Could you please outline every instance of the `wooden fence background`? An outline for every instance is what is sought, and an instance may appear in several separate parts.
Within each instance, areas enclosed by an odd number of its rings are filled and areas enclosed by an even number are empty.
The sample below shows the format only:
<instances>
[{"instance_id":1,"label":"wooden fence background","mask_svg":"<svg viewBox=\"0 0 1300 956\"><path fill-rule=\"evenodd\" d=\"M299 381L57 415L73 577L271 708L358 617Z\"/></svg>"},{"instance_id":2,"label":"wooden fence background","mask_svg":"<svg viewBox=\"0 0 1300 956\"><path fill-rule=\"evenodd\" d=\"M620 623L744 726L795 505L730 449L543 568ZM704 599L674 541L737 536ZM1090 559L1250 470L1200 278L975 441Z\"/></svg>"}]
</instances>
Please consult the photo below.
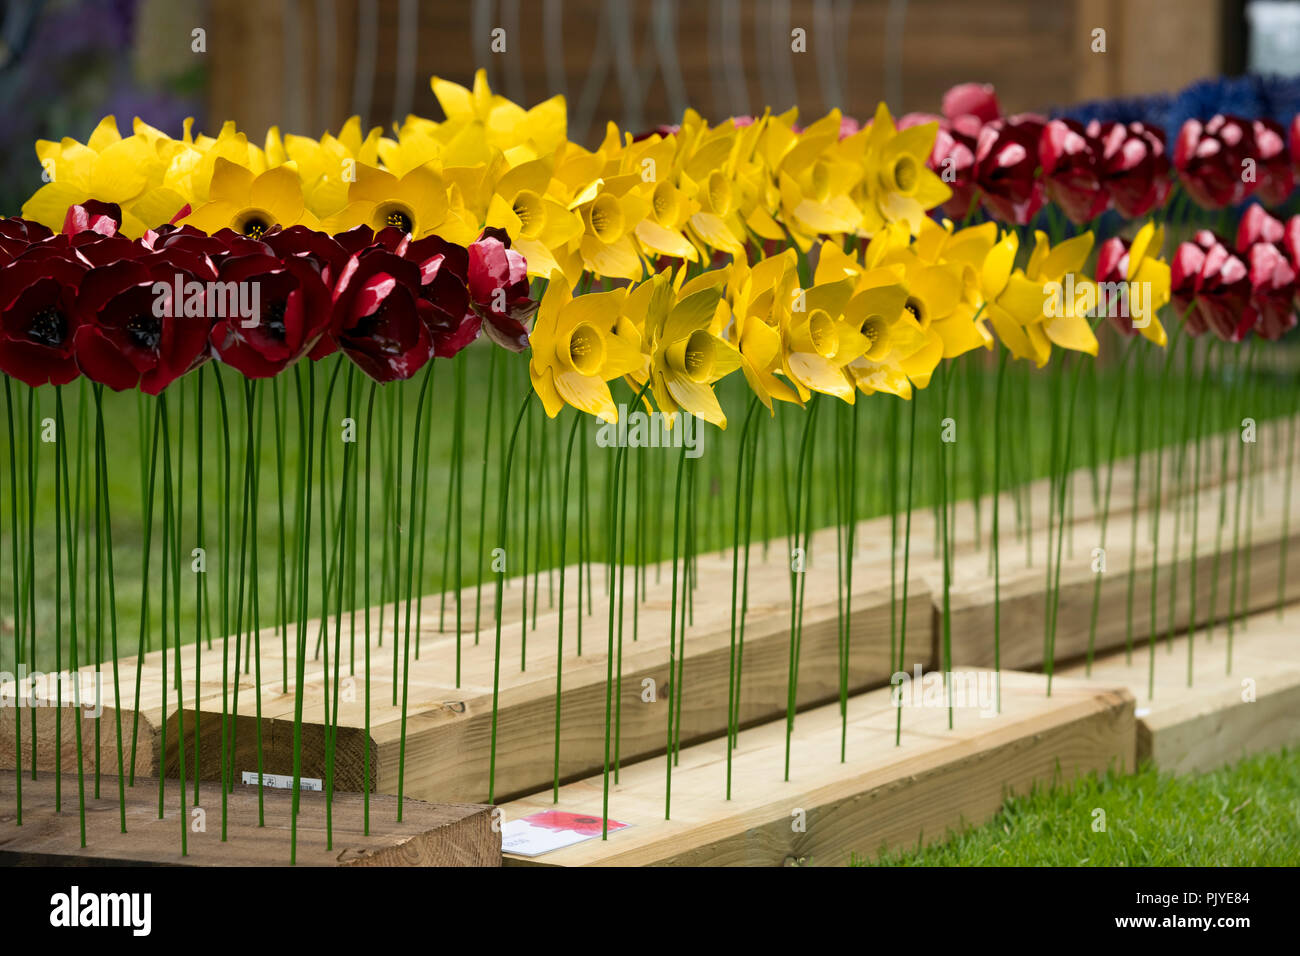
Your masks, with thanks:
<instances>
[{"instance_id":1,"label":"wooden fence background","mask_svg":"<svg viewBox=\"0 0 1300 956\"><path fill-rule=\"evenodd\" d=\"M569 98L571 139L592 142L610 118L633 131L676 119L687 103L712 118L798 104L804 116L817 116L833 105L864 119L883 98L897 111L937 111L941 93L954 83L975 79L995 83L1006 110L1041 109L1084 99L1171 90L1225 68L1224 27L1241 15L1235 0L446 0L209 0L202 14L208 22L211 123L230 117L257 137L271 124L314 135L357 112L369 123L387 125L409 113L440 116L427 80L432 73L467 84L478 66L486 67L493 88L528 106L558 91ZM805 30L807 51L791 52L791 30ZM1092 52L1093 29L1106 29L1106 53ZM491 52L492 33L504 29L506 52Z\"/></svg>"}]
</instances>

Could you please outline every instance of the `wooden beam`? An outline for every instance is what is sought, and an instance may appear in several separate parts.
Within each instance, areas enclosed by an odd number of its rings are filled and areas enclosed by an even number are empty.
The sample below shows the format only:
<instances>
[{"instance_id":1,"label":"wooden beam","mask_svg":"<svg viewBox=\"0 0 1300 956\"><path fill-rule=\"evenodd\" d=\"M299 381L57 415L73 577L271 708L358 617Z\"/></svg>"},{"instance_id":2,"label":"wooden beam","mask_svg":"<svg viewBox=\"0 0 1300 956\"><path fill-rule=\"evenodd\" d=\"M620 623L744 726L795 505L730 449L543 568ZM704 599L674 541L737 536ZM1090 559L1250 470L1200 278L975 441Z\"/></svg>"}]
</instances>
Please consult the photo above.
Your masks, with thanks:
<instances>
[{"instance_id":1,"label":"wooden beam","mask_svg":"<svg viewBox=\"0 0 1300 956\"><path fill-rule=\"evenodd\" d=\"M1087 655L1090 639L1097 654L1123 646L1131 639L1143 644L1150 631L1152 568L1156 565L1156 619L1158 634L1179 633L1190 627L1194 592L1196 623L1205 624L1212 610L1220 621L1228 615L1231 588L1236 481L1226 484L1227 516L1222 538L1217 533L1222 491L1203 487L1200 498L1195 583L1191 577L1192 500L1185 495L1161 510L1158 557L1151 549L1153 514L1139 512L1135 550L1130 550L1131 518L1112 515L1106 535L1104 572L1094 640L1092 618L1097 573L1093 569L1102 539L1099 521L1076 522L1065 529L1054 650L1056 664L1066 664ZM1261 468L1256 480L1249 477L1243 503L1239 541L1236 612L1258 612L1278 607L1283 545L1286 467ZM1044 667L1048 537L1036 530L1031 543L1032 563L1026 563L1026 545L1004 534L1001 550L1001 665L1008 668L1037 669ZM992 666L995 660L993 575L987 556L966 554L955 559L951 601L952 660L957 665ZM1286 546L1292 566L1300 557L1300 513L1286 527ZM1300 575L1287 573L1281 595L1282 604L1300 600ZM941 585L932 569L926 573L942 614ZM1128 570L1133 566L1132 630L1129 626ZM1177 569L1177 583L1171 625L1170 606ZM1249 512L1255 507L1250 534L1245 533ZM1300 485L1300 474L1293 477L1292 495ZM1216 542L1221 544L1219 563L1215 564ZM1173 547L1178 526L1178 548Z\"/></svg>"},{"instance_id":2,"label":"wooden beam","mask_svg":"<svg viewBox=\"0 0 1300 956\"><path fill-rule=\"evenodd\" d=\"M149 864L199 866L286 866L290 860L291 790L263 788L264 825L259 825L259 788L238 784L227 797L227 831L222 840L220 788L210 787L205 794L201 818L188 806L182 823L178 780L167 780L163 817L158 816L158 780L141 778L125 790L126 833L122 832L117 777L102 779L99 800L86 781L86 835L82 846L76 777L63 779L62 813L55 813L54 775L46 774L22 780L23 823L16 826L15 773L0 771L0 865L80 866ZM363 832L362 794L335 792L333 799L333 844L327 849L325 795L320 792L302 792L298 819L297 866L500 866L501 833L493 827L491 807L466 804L432 804L408 799L403 807L402 822L396 822L396 797L371 796L369 835ZM181 826L187 826L187 856L181 856Z\"/></svg>"},{"instance_id":3,"label":"wooden beam","mask_svg":"<svg viewBox=\"0 0 1300 956\"><path fill-rule=\"evenodd\" d=\"M492 631L461 641L461 687L455 685L457 649L454 638L436 633L428 601L421 658L394 669L392 615L388 614L383 647L372 634L370 736L366 736L363 637L354 674L345 654L341 676L336 788L365 788L366 745L369 740L370 788L440 801L488 799L495 644ZM557 655L558 614L541 620L536 631L519 620L503 627L494 796L499 798L538 790L553 780L557 671L562 660L560 779L583 777L603 765L608 636L607 604L601 595L584 621L583 655L577 655L578 614L572 590L566 607L563 656ZM731 667L731 556L702 556L698 562L700 583L686 630L680 736L684 743L726 733ZM671 602L661 589L640 606L638 641L627 616L613 702L619 728L618 757L626 761L660 752L666 741ZM782 543L767 563L756 546L740 675L739 721L744 726L785 713L790 639L789 568ZM279 638L266 631L261 634L261 684L254 674L233 675L233 641L226 669L237 688L224 696L226 713L240 716L230 723L236 772L256 770L259 712L265 771L286 774L292 766L296 660L291 632L288 693L282 686L283 661ZM839 695L839 636L833 556L822 554L807 573L797 704L800 710L827 702ZM118 666L124 740L130 742L134 715L140 714L136 773L178 774L176 690L168 685L165 710L161 651L147 655L137 701L134 660ZM864 551L854 582L848 686L851 693L887 682L890 672L891 584L873 549ZM203 685L196 692L194 647L181 650L187 757L192 768L195 727L200 730L203 778L218 774L223 704L221 647L202 652ZM304 774L324 776L326 699L333 700L333 676L315 656L304 662ZM0 707L0 766L14 767L15 716L22 716L24 741L30 741L30 715L37 715L38 766L53 767L55 708ZM929 594L914 575L908 602L907 666L929 666L933 652ZM116 697L110 676L105 681L98 756L103 771L116 770ZM67 773L77 768L72 710L65 702L62 761ZM94 762L94 721L83 714L83 751L87 767ZM404 777L402 784L402 684L408 693ZM319 628L309 624L306 646L313 649ZM25 743L22 759L30 767L30 746ZM13 698L11 683L0 694Z\"/></svg>"},{"instance_id":4,"label":"wooden beam","mask_svg":"<svg viewBox=\"0 0 1300 956\"><path fill-rule=\"evenodd\" d=\"M789 779L785 781L785 721L774 722L741 734L733 758L733 799L726 800L726 740L718 740L683 749L672 775L672 819L665 820L665 761L653 759L625 768L610 797L610 819L631 825L603 841L597 838L533 858L506 855L506 864L585 865L841 865L882 850L942 839L949 828L980 823L995 814L1008 793L1024 793L1030 786L1114 767L1123 770L1133 767L1134 738L1133 699L1128 691L1063 680L1056 683L1049 699L1041 676L1003 672L1001 715L983 716L979 708L956 709L951 731L945 707L904 708L901 747L893 741L897 711L886 688L850 699L846 760L841 762L841 719L837 703L800 715L795 725ZM601 816L602 778L594 777L562 787L556 804L548 791L510 803L504 808L506 823L549 809ZM985 688L992 688L993 673L982 671Z\"/></svg>"},{"instance_id":5,"label":"wooden beam","mask_svg":"<svg viewBox=\"0 0 1300 956\"><path fill-rule=\"evenodd\" d=\"M1300 607L1292 606L1281 616L1275 611L1253 615L1234 629L1230 662L1226 629L1220 625L1211 637L1203 628L1193 637L1182 635L1167 643L1161 639L1152 655L1144 641L1130 659L1122 651L1094 660L1090 675L1082 664L1060 671L1063 677L1088 680L1096 686L1120 685L1128 688L1137 701L1137 757L1140 762L1150 760L1161 769L1178 773L1210 771L1251 754L1268 752L1300 743ZM1189 643L1194 641L1191 657L1192 681L1188 681ZM1154 676L1154 696L1149 692L1152 672Z\"/></svg>"}]
</instances>

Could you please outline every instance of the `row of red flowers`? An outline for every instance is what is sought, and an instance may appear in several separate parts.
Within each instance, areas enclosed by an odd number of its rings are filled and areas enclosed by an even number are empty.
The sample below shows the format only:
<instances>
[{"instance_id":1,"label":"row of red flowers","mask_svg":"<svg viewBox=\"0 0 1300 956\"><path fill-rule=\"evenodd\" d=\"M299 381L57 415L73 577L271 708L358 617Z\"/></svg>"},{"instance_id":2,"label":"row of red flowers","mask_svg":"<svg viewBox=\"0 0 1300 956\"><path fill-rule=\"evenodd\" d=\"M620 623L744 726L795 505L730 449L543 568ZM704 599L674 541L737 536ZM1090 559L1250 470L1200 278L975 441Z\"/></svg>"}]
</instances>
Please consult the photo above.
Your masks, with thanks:
<instances>
[{"instance_id":1,"label":"row of red flowers","mask_svg":"<svg viewBox=\"0 0 1300 956\"><path fill-rule=\"evenodd\" d=\"M1242 219L1232 245L1209 230L1199 230L1191 240L1180 243L1170 264L1172 304L1189 332L1197 336L1209 330L1225 341L1240 342L1251 333L1276 341L1297 324L1296 304L1300 289L1300 214L1283 223L1258 205L1250 205Z\"/></svg>"},{"instance_id":2,"label":"row of red flowers","mask_svg":"<svg viewBox=\"0 0 1300 956\"><path fill-rule=\"evenodd\" d=\"M69 210L62 234L21 218L0 219L0 370L32 386L68 384L81 374L116 391L138 387L152 395L211 357L254 379L274 376L304 356L314 361L340 350L368 375L381 383L410 377L434 357L451 357L484 332L498 344L517 352L527 348L526 321L534 310L523 259L502 230L488 229L467 248L431 236L414 241L394 227L375 233L364 225L334 236L300 226L271 230L257 240L226 230L209 235L187 226L166 225L134 241L119 235L120 208L90 200ZM230 307L235 290L257 304L254 320Z\"/></svg>"},{"instance_id":3,"label":"row of red flowers","mask_svg":"<svg viewBox=\"0 0 1300 956\"><path fill-rule=\"evenodd\" d=\"M1172 188L1174 170L1186 194L1204 209L1222 209L1255 196L1274 208L1285 202L1296 188L1296 164L1300 162L1300 115L1293 120L1289 132L1272 120L1218 115L1204 122L1192 118L1183 124L1169 157L1164 132L1147 124L1050 119L1034 114L1003 115L992 86L970 83L954 87L944 96L941 116L910 114L899 121L901 126L936 120L940 127L928 164L945 179L954 193L942 209L951 219L962 220L978 200L992 218L1007 223L1028 225L1050 199L1074 222L1083 225L1112 207L1129 219L1137 219L1164 205Z\"/></svg>"}]
</instances>

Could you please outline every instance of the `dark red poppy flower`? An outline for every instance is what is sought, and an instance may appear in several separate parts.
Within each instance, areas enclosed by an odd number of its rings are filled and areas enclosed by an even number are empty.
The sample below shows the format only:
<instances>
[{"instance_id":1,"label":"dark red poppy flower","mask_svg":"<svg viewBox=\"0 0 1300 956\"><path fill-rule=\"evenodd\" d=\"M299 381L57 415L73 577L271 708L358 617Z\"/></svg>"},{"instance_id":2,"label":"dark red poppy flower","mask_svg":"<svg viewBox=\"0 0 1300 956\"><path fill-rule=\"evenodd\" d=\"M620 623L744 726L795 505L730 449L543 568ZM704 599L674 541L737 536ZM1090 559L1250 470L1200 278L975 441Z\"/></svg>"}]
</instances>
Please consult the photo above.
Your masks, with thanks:
<instances>
[{"instance_id":1,"label":"dark red poppy flower","mask_svg":"<svg viewBox=\"0 0 1300 956\"><path fill-rule=\"evenodd\" d=\"M164 225L155 230L148 230L139 241L141 248L149 253L169 257L205 281L216 280L216 263L222 261L228 254L228 248L224 242L189 225L182 226Z\"/></svg>"},{"instance_id":2,"label":"dark red poppy flower","mask_svg":"<svg viewBox=\"0 0 1300 956\"><path fill-rule=\"evenodd\" d=\"M80 285L76 302L78 325L74 339L77 363L87 377L116 391L138 387L155 396L172 382L206 360L210 323L206 314L190 315L176 305L186 302L185 286L202 287L197 277L158 255L149 262L125 259L87 272Z\"/></svg>"},{"instance_id":3,"label":"dark red poppy flower","mask_svg":"<svg viewBox=\"0 0 1300 956\"><path fill-rule=\"evenodd\" d=\"M537 303L529 297L529 285L525 257L510 248L510 239L503 229L488 227L468 249L468 268L467 285L473 310L485 321L485 331L494 342L512 351L521 352L528 347L528 331L525 323L536 310Z\"/></svg>"},{"instance_id":4,"label":"dark red poppy flower","mask_svg":"<svg viewBox=\"0 0 1300 956\"><path fill-rule=\"evenodd\" d=\"M313 265L294 255L282 260L272 255L246 255L226 259L219 268L218 290L225 302L207 301L208 314L224 312L214 318L210 334L211 348L215 357L253 379L274 376L311 350L329 327L331 318L330 293ZM231 307L232 296L240 307Z\"/></svg>"},{"instance_id":5,"label":"dark red poppy flower","mask_svg":"<svg viewBox=\"0 0 1300 956\"><path fill-rule=\"evenodd\" d=\"M980 132L975 155L975 181L981 192L981 200L993 218L1006 223L1027 225L1042 207L1044 200L1042 181L1036 176L1039 164L1038 145L1044 124L1034 117L1011 117L986 124Z\"/></svg>"},{"instance_id":6,"label":"dark red poppy flower","mask_svg":"<svg viewBox=\"0 0 1300 956\"><path fill-rule=\"evenodd\" d=\"M107 203L96 200L86 200L85 202L69 207L66 214L62 232L67 235L73 236L87 231L106 236L114 236L118 234L122 218L120 206L114 203Z\"/></svg>"},{"instance_id":7,"label":"dark red poppy flower","mask_svg":"<svg viewBox=\"0 0 1300 956\"><path fill-rule=\"evenodd\" d=\"M1300 215L1295 215L1288 220L1284 228L1284 233L1281 243L1288 256L1293 267L1300 271Z\"/></svg>"},{"instance_id":8,"label":"dark red poppy flower","mask_svg":"<svg viewBox=\"0 0 1300 956\"><path fill-rule=\"evenodd\" d=\"M223 250L219 257L222 260L247 256L275 256L274 251L265 241L244 235L229 228L222 228L210 236L222 244Z\"/></svg>"},{"instance_id":9,"label":"dark red poppy flower","mask_svg":"<svg viewBox=\"0 0 1300 956\"><path fill-rule=\"evenodd\" d=\"M1277 244L1282 242L1285 232L1285 227L1282 222L1271 215L1259 204L1251 203L1246 209L1239 224L1235 244L1236 252L1245 254L1255 244L1261 242Z\"/></svg>"},{"instance_id":10,"label":"dark red poppy flower","mask_svg":"<svg viewBox=\"0 0 1300 956\"><path fill-rule=\"evenodd\" d=\"M1171 275L1171 303L1176 314L1182 321L1190 334L1197 337L1209 329L1195 308L1196 285L1205 260L1206 248L1194 241L1183 241L1176 249L1170 263Z\"/></svg>"},{"instance_id":11,"label":"dark red poppy flower","mask_svg":"<svg viewBox=\"0 0 1300 956\"><path fill-rule=\"evenodd\" d=\"M1125 124L1113 122L1103 124L1093 120L1086 129L1101 145L1100 174L1104 185L1116 209L1131 220L1145 217L1151 210L1164 204L1171 188L1171 164L1166 152L1164 132L1137 122Z\"/></svg>"},{"instance_id":12,"label":"dark red poppy flower","mask_svg":"<svg viewBox=\"0 0 1300 956\"><path fill-rule=\"evenodd\" d=\"M972 83L955 85L945 93L942 100L942 113L952 128L968 137L977 138L982 127L1001 118L1001 110L992 84Z\"/></svg>"},{"instance_id":13,"label":"dark red poppy flower","mask_svg":"<svg viewBox=\"0 0 1300 956\"><path fill-rule=\"evenodd\" d=\"M63 385L75 380L79 373L72 344L78 326L75 305L77 288L85 271L84 263L36 246L32 252L18 257L0 270L0 370L34 387L46 384Z\"/></svg>"},{"instance_id":14,"label":"dark red poppy flower","mask_svg":"<svg viewBox=\"0 0 1300 956\"><path fill-rule=\"evenodd\" d=\"M976 140L955 129L946 130L940 127L930 157L931 168L944 179L953 194L942 206L944 214L955 221L963 221L971 213L978 190L974 177Z\"/></svg>"},{"instance_id":15,"label":"dark red poppy flower","mask_svg":"<svg viewBox=\"0 0 1300 956\"><path fill-rule=\"evenodd\" d=\"M1253 134L1256 152L1258 187L1257 193L1261 200L1271 206L1277 207L1283 205L1295 189L1295 179L1291 156L1286 144L1286 131L1277 123L1269 119L1258 119L1253 122Z\"/></svg>"},{"instance_id":16,"label":"dark red poppy flower","mask_svg":"<svg viewBox=\"0 0 1300 956\"><path fill-rule=\"evenodd\" d=\"M1195 309L1205 325L1224 341L1241 342L1251 330L1257 319L1257 314L1250 306L1252 290L1249 270L1245 263L1220 242L1207 250L1195 286Z\"/></svg>"},{"instance_id":17,"label":"dark red poppy flower","mask_svg":"<svg viewBox=\"0 0 1300 956\"><path fill-rule=\"evenodd\" d=\"M400 254L417 265L420 272L420 298L430 306L423 312L433 337L436 357L452 357L476 339L483 321L473 308L468 287L469 255L465 248L435 236L429 236L419 240L404 242L400 247Z\"/></svg>"},{"instance_id":18,"label":"dark red poppy flower","mask_svg":"<svg viewBox=\"0 0 1300 956\"><path fill-rule=\"evenodd\" d=\"M361 224L343 232L334 234L333 238L349 256L377 243L376 233L367 225ZM391 233L394 239L390 241L387 235L381 244L390 251L394 250L399 242L407 236L395 228L390 228L381 231L381 235Z\"/></svg>"},{"instance_id":19,"label":"dark red poppy flower","mask_svg":"<svg viewBox=\"0 0 1300 956\"><path fill-rule=\"evenodd\" d=\"M50 238L52 234L48 228L35 221L15 217L0 220L0 267L24 253L35 244Z\"/></svg>"},{"instance_id":20,"label":"dark red poppy flower","mask_svg":"<svg viewBox=\"0 0 1300 956\"><path fill-rule=\"evenodd\" d=\"M327 286L332 288L349 255L339 243L328 234L299 224L286 229L276 227L264 234L261 241L271 249L274 254L282 258L293 256L299 257L315 266Z\"/></svg>"},{"instance_id":21,"label":"dark red poppy flower","mask_svg":"<svg viewBox=\"0 0 1300 956\"><path fill-rule=\"evenodd\" d=\"M1038 150L1047 195L1059 205L1069 219L1076 224L1086 224L1106 210L1109 198L1101 179L1101 143L1088 134L1084 126L1075 120L1053 119L1046 123L1040 136Z\"/></svg>"},{"instance_id":22,"label":"dark red poppy flower","mask_svg":"<svg viewBox=\"0 0 1300 956\"><path fill-rule=\"evenodd\" d=\"M1250 307L1257 317L1253 329L1261 337L1275 341L1296 325L1297 319L1293 306L1296 289L1296 272L1280 249L1271 243L1259 242L1250 248L1248 259L1249 267L1249 282L1251 290Z\"/></svg>"},{"instance_id":23,"label":"dark red poppy flower","mask_svg":"<svg viewBox=\"0 0 1300 956\"><path fill-rule=\"evenodd\" d=\"M342 269L333 293L332 341L370 377L380 382L408 379L433 358L434 344L426 313L433 307L419 297L420 275L416 264L377 245L349 257Z\"/></svg>"},{"instance_id":24,"label":"dark red poppy flower","mask_svg":"<svg viewBox=\"0 0 1300 956\"><path fill-rule=\"evenodd\" d=\"M1096 269L1096 282L1101 283L1127 283L1128 279L1127 272L1129 264L1129 243L1120 237L1113 237L1104 241L1098 248L1098 257ZM1115 329L1125 335L1136 335L1138 330L1134 326L1127 309L1108 309L1107 314Z\"/></svg>"},{"instance_id":25,"label":"dark red poppy flower","mask_svg":"<svg viewBox=\"0 0 1300 956\"><path fill-rule=\"evenodd\" d=\"M1206 122L1191 118L1183 124L1176 141L1173 161L1184 187L1196 202L1204 208L1215 209L1240 203L1252 193L1258 184L1258 167L1253 176L1247 174L1252 164L1257 164L1253 125L1248 121L1238 117L1219 114Z\"/></svg>"}]
</instances>

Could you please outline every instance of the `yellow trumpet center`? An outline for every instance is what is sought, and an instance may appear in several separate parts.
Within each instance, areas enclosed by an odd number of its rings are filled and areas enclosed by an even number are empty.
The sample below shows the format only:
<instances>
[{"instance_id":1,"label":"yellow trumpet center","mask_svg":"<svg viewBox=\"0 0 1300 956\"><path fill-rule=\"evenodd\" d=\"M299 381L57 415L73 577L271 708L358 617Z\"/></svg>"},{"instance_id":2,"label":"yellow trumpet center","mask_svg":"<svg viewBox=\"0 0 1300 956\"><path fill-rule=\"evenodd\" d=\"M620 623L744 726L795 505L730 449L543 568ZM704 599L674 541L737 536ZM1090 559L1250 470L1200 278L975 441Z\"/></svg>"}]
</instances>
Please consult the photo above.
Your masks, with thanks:
<instances>
[{"instance_id":1,"label":"yellow trumpet center","mask_svg":"<svg viewBox=\"0 0 1300 956\"><path fill-rule=\"evenodd\" d=\"M611 243L621 238L624 232L624 219L621 206L614 196L603 193L594 200L589 210L589 221L592 234L602 242Z\"/></svg>"},{"instance_id":2,"label":"yellow trumpet center","mask_svg":"<svg viewBox=\"0 0 1300 956\"><path fill-rule=\"evenodd\" d=\"M707 181L707 197L711 211L720 216L725 216L730 210L732 197L730 184L724 175L714 170L710 175Z\"/></svg>"},{"instance_id":3,"label":"yellow trumpet center","mask_svg":"<svg viewBox=\"0 0 1300 956\"><path fill-rule=\"evenodd\" d=\"M712 374L715 362L715 348L713 338L707 331L697 330L684 339L677 341L668 348L666 357L668 366L672 371L698 383L706 383Z\"/></svg>"},{"instance_id":4,"label":"yellow trumpet center","mask_svg":"<svg viewBox=\"0 0 1300 956\"><path fill-rule=\"evenodd\" d=\"M371 225L377 232L387 227L394 227L407 234L413 234L415 230L415 219L413 211L405 204L394 202L388 202L377 205Z\"/></svg>"},{"instance_id":5,"label":"yellow trumpet center","mask_svg":"<svg viewBox=\"0 0 1300 956\"><path fill-rule=\"evenodd\" d=\"M252 208L241 211L232 224L232 229L242 235L255 239L260 239L275 223L274 218L267 212L261 209Z\"/></svg>"},{"instance_id":6,"label":"yellow trumpet center","mask_svg":"<svg viewBox=\"0 0 1300 956\"><path fill-rule=\"evenodd\" d=\"M679 205L676 188L670 183L661 181L655 188L652 199L654 216L660 225L671 228L677 223Z\"/></svg>"},{"instance_id":7,"label":"yellow trumpet center","mask_svg":"<svg viewBox=\"0 0 1300 956\"><path fill-rule=\"evenodd\" d=\"M530 190L521 190L515 198L512 208L521 223L521 235L528 238L534 238L541 233L546 221L545 207L541 198L538 194Z\"/></svg>"},{"instance_id":8,"label":"yellow trumpet center","mask_svg":"<svg viewBox=\"0 0 1300 956\"><path fill-rule=\"evenodd\" d=\"M571 331L560 355L561 363L580 374L589 376L597 374L603 365L605 358L605 346L603 337L598 329L589 323L580 323Z\"/></svg>"},{"instance_id":9,"label":"yellow trumpet center","mask_svg":"<svg viewBox=\"0 0 1300 956\"><path fill-rule=\"evenodd\" d=\"M826 310L818 309L810 313L808 328L809 337L813 350L819 355L828 359L834 357L839 348L839 340L834 321Z\"/></svg>"},{"instance_id":10,"label":"yellow trumpet center","mask_svg":"<svg viewBox=\"0 0 1300 956\"><path fill-rule=\"evenodd\" d=\"M871 359L878 359L888 348L888 325L882 316L874 315L864 320L860 329L862 335L869 343L865 356Z\"/></svg>"},{"instance_id":11,"label":"yellow trumpet center","mask_svg":"<svg viewBox=\"0 0 1300 956\"><path fill-rule=\"evenodd\" d=\"M929 319L929 313L923 301L915 297L910 297L906 300L904 308L924 329Z\"/></svg>"},{"instance_id":12,"label":"yellow trumpet center","mask_svg":"<svg viewBox=\"0 0 1300 956\"><path fill-rule=\"evenodd\" d=\"M907 195L914 193L918 185L920 176L920 167L915 158L909 155L899 155L886 175L886 186L892 190Z\"/></svg>"}]
</instances>

